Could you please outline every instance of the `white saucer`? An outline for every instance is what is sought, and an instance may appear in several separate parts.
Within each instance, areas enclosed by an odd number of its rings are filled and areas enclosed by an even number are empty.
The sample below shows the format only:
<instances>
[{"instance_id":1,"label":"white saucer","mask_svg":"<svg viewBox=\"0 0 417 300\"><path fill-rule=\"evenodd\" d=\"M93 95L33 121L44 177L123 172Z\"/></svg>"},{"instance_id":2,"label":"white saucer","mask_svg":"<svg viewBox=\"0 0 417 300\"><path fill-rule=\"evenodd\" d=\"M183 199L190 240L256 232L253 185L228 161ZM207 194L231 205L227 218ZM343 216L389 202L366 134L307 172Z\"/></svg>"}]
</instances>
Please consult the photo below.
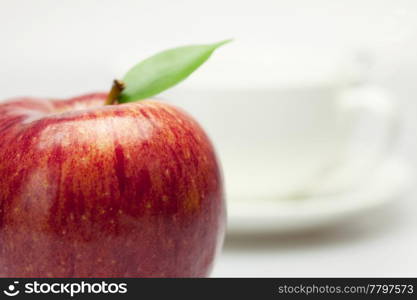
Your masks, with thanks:
<instances>
[{"instance_id":1,"label":"white saucer","mask_svg":"<svg viewBox=\"0 0 417 300\"><path fill-rule=\"evenodd\" d=\"M359 189L330 196L312 196L299 199L278 199L247 201L240 201L236 199L228 199L228 234L284 233L309 230L337 223L367 212L397 200L412 185L413 173L411 167L402 159L397 157L387 160L377 171L368 183Z\"/></svg>"}]
</instances>

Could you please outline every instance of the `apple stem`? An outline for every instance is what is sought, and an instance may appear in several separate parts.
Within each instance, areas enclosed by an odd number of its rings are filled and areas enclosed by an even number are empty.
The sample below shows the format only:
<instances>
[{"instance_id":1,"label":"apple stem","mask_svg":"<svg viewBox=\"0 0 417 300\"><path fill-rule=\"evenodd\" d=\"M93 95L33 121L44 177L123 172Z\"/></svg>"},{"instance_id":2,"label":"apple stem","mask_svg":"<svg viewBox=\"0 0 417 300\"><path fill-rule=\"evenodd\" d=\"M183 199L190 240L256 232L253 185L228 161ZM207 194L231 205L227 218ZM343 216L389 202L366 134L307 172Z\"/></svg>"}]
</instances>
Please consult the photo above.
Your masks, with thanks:
<instances>
[{"instance_id":1,"label":"apple stem","mask_svg":"<svg viewBox=\"0 0 417 300\"><path fill-rule=\"evenodd\" d=\"M113 83L112 87L110 91L106 100L105 105L110 105L117 104L118 102L119 97L121 93L124 89L125 88L125 84L122 81L118 80L114 80Z\"/></svg>"}]
</instances>

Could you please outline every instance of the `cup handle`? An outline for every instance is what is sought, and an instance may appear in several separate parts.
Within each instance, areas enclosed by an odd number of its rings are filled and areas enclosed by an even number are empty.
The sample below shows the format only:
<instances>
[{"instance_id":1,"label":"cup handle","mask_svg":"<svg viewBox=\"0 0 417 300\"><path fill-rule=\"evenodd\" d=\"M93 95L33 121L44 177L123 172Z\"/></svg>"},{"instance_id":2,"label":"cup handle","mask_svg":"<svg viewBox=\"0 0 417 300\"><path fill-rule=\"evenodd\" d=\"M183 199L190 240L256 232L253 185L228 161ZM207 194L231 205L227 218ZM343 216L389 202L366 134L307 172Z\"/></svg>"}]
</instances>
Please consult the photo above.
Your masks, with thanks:
<instances>
[{"instance_id":1,"label":"cup handle","mask_svg":"<svg viewBox=\"0 0 417 300\"><path fill-rule=\"evenodd\" d=\"M349 89L341 94L339 98L340 104L347 114L352 116L355 124L359 124L360 128L367 127L372 127L381 134L378 144L371 145L367 144L367 148L374 147L370 150L381 154L374 159L373 166L377 166L381 161L385 159L391 154L393 150L399 135L400 119L399 108L386 91L380 87L369 84L364 84ZM360 126L361 120L368 121L368 126ZM360 131L356 129L356 134L362 139L367 138L362 136ZM355 156L361 153L354 153ZM359 151L364 151L362 147Z\"/></svg>"},{"instance_id":2,"label":"cup handle","mask_svg":"<svg viewBox=\"0 0 417 300\"><path fill-rule=\"evenodd\" d=\"M308 194L332 194L342 192L358 186L366 181L383 161L391 155L399 135L400 117L399 110L396 104L384 89L370 84L361 84L347 88L339 92L336 101L339 101L344 118L349 118L350 122L345 122L352 127L355 124L359 124L358 128L347 128L348 133L354 135L349 138L356 141L350 143L346 155L336 162L322 170L302 192L303 195ZM375 131L379 132L379 139L376 139L371 146L368 139L366 143L361 143L360 140L366 139L366 134L360 129L373 127L374 131L373 137L375 138ZM360 126L361 121L368 121L368 126Z\"/></svg>"}]
</instances>

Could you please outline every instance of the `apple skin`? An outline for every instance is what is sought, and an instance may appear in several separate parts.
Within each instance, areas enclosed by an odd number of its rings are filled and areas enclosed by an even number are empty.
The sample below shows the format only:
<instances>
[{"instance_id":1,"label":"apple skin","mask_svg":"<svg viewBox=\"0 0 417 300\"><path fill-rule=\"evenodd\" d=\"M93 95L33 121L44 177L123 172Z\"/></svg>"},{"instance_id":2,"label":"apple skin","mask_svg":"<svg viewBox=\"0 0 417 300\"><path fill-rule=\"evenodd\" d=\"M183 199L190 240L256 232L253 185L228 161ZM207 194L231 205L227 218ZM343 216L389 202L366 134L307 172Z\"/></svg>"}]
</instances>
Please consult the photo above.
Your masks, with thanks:
<instances>
[{"instance_id":1,"label":"apple skin","mask_svg":"<svg viewBox=\"0 0 417 300\"><path fill-rule=\"evenodd\" d=\"M221 171L211 142L196 121L179 109L160 101L148 100L125 104L104 106L106 93L94 93L66 100L54 100L22 98L0 103L0 277L207 277L223 241L226 215Z\"/></svg>"}]
</instances>

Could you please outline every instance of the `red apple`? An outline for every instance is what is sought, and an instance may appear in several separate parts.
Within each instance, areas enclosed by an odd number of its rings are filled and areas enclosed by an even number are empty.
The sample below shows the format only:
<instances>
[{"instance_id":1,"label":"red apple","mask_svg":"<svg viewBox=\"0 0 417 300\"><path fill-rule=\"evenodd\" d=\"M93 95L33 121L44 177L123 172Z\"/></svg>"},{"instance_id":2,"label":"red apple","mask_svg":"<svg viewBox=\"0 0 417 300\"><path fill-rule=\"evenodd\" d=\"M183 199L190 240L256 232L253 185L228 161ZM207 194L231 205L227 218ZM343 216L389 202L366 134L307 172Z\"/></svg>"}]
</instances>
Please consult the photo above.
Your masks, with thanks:
<instances>
[{"instance_id":1,"label":"red apple","mask_svg":"<svg viewBox=\"0 0 417 300\"><path fill-rule=\"evenodd\" d=\"M183 277L208 275L224 237L225 213L222 180L218 162L209 139L196 121L179 109L165 103L151 100L115 105L104 105L107 94L102 93L87 95L63 101L25 98L0 103L0 277Z\"/></svg>"}]
</instances>

